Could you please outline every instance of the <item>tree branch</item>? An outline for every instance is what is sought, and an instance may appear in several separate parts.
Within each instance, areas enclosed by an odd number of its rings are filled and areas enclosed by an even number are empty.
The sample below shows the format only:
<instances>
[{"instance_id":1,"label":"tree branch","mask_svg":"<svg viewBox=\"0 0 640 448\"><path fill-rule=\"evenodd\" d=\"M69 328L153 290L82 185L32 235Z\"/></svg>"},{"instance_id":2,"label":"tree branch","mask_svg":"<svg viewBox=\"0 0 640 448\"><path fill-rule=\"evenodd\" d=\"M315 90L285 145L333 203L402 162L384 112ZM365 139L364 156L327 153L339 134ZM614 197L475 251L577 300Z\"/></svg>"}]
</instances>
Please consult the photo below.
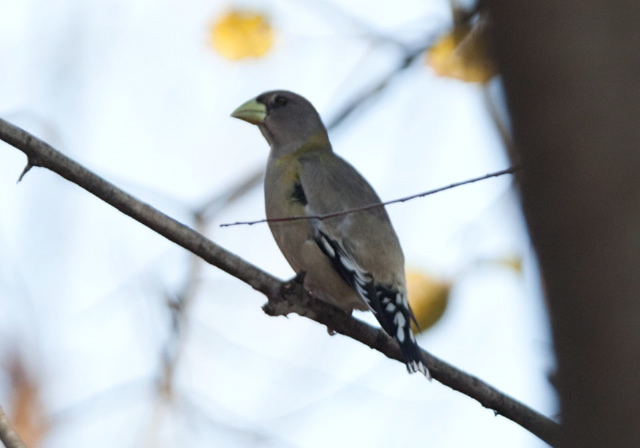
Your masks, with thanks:
<instances>
[{"instance_id":1,"label":"tree branch","mask_svg":"<svg viewBox=\"0 0 640 448\"><path fill-rule=\"evenodd\" d=\"M0 139L21 150L27 155L29 165L47 168L88 191L139 222L233 276L248 284L265 295L269 299L264 309L267 314L275 316L295 313L320 323L337 332L360 342L392 359L402 361L397 343L382 331L352 317L338 309L309 295L300 284L294 281L285 283L281 281L214 243L192 229L171 218L114 186L27 132L0 119ZM427 364L436 380L478 401L485 407L517 423L548 443L553 444L559 429L558 424L478 379L423 351Z\"/></svg>"},{"instance_id":2,"label":"tree branch","mask_svg":"<svg viewBox=\"0 0 640 448\"><path fill-rule=\"evenodd\" d=\"M10 422L9 418L0 406L0 440L6 448L27 448L26 446L13 426Z\"/></svg>"}]
</instances>

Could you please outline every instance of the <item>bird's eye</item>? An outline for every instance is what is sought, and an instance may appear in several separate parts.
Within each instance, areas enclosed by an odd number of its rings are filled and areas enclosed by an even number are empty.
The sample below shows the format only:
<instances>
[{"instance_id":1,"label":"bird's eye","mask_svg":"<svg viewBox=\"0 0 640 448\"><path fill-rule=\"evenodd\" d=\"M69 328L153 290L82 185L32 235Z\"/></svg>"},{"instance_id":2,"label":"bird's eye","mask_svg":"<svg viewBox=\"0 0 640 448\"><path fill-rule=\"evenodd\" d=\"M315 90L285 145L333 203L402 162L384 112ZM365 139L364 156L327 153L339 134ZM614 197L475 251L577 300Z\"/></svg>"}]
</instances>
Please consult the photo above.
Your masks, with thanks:
<instances>
[{"instance_id":1,"label":"bird's eye","mask_svg":"<svg viewBox=\"0 0 640 448\"><path fill-rule=\"evenodd\" d=\"M278 108L286 106L288 102L288 99L285 97L279 95L274 98L273 103L274 108Z\"/></svg>"}]
</instances>

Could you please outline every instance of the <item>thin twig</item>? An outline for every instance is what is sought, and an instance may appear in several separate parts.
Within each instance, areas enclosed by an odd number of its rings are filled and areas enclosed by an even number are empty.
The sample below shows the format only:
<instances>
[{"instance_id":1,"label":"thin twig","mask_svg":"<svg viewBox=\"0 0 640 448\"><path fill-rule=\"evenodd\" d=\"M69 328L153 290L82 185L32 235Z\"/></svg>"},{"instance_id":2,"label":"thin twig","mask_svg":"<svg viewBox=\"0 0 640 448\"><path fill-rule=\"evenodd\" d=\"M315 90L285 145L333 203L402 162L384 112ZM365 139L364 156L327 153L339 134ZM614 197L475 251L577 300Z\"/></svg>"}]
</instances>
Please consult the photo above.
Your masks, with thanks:
<instances>
[{"instance_id":1,"label":"thin twig","mask_svg":"<svg viewBox=\"0 0 640 448\"><path fill-rule=\"evenodd\" d=\"M213 217L227 206L252 191L260 182L264 176L264 168L259 168L247 175L241 181L222 192L215 195L196 208L193 213L196 220L200 220L203 229L212 221Z\"/></svg>"},{"instance_id":2,"label":"thin twig","mask_svg":"<svg viewBox=\"0 0 640 448\"><path fill-rule=\"evenodd\" d=\"M184 281L178 292L164 297L171 317L171 334L163 348L161 356L161 368L160 377L156 385L157 391L155 403L150 420L144 446L152 447L157 446L160 434L159 428L167 417L168 407L175 404L176 396L174 383L175 375L187 341L186 337L189 323L189 312L194 302L200 286L199 278L203 265L203 260L193 253L190 258L188 270ZM196 230L204 234L209 223L223 209L249 192L263 178L263 170L259 170L244 178L241 182L210 198L192 211L193 221Z\"/></svg>"},{"instance_id":3,"label":"thin twig","mask_svg":"<svg viewBox=\"0 0 640 448\"><path fill-rule=\"evenodd\" d=\"M402 361L398 344L382 331L354 318L329 304L313 298L300 284L294 282L284 283L207 239L202 235L135 198L88 170L42 141L23 130L5 121L0 118L0 138L25 153L32 165L46 168L75 183L129 216L184 248L199 256L209 263L240 279L265 295L269 301L265 306L265 312L271 315L284 315L294 312L327 326L337 332L357 340L395 360ZM559 425L555 422L480 380L442 361L423 351L427 364L436 380L478 401L484 406L522 426L548 443L553 445L559 431Z\"/></svg>"},{"instance_id":4,"label":"thin twig","mask_svg":"<svg viewBox=\"0 0 640 448\"><path fill-rule=\"evenodd\" d=\"M384 202L370 204L362 207L324 214L304 216L296 216L281 218L264 219L252 221L246 221L231 223L220 224L220 227L227 227L239 225L252 225L262 223L268 223L292 221L303 220L323 220L352 213L364 211L374 208L407 201L414 199L431 195L450 189L491 178L513 173L522 167L516 166L506 169L463 181L453 183L449 185L424 192Z\"/></svg>"},{"instance_id":5,"label":"thin twig","mask_svg":"<svg viewBox=\"0 0 640 448\"><path fill-rule=\"evenodd\" d=\"M432 43L430 41L428 44L422 45L412 50L405 51L403 56L398 65L391 71L385 75L375 84L367 90L358 95L341 109L334 118L329 121L326 126L328 131L332 131L343 122L358 109L362 107L366 102L384 90L398 74L410 67L414 61L423 55L426 49L430 47Z\"/></svg>"}]
</instances>

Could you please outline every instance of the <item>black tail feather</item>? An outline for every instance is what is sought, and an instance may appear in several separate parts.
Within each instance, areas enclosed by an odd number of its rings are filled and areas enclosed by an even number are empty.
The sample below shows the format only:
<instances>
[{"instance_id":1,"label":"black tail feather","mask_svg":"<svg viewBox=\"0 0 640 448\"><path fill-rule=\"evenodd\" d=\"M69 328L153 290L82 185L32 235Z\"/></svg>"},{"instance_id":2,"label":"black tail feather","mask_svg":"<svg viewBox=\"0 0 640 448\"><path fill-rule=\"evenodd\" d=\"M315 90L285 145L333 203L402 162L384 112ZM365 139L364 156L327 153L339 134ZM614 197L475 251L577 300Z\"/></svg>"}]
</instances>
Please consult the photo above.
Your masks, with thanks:
<instances>
[{"instance_id":1,"label":"black tail feather","mask_svg":"<svg viewBox=\"0 0 640 448\"><path fill-rule=\"evenodd\" d=\"M417 343L411 327L411 323L416 321L407 301L406 297L402 292L386 287L378 285L376 288L377 297L381 312L376 316L381 325L386 332L397 340L407 367L408 373L422 372L428 379L432 379L426 364L421 349Z\"/></svg>"}]
</instances>

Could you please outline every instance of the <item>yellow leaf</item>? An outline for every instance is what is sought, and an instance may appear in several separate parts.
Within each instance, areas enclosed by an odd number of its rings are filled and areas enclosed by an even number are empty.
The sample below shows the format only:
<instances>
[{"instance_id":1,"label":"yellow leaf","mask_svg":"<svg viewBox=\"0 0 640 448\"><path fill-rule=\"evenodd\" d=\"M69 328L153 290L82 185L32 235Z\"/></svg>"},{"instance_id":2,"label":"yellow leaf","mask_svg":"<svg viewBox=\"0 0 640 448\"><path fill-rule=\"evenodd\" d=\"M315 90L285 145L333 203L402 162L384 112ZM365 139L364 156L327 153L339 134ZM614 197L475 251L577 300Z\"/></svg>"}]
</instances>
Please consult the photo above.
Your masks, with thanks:
<instances>
[{"instance_id":1,"label":"yellow leaf","mask_svg":"<svg viewBox=\"0 0 640 448\"><path fill-rule=\"evenodd\" d=\"M523 262L522 257L518 255L509 255L505 256L499 257L489 260L490 262L499 266L507 268L513 271L518 274L521 274L523 270L523 265L522 267Z\"/></svg>"},{"instance_id":2,"label":"yellow leaf","mask_svg":"<svg viewBox=\"0 0 640 448\"><path fill-rule=\"evenodd\" d=\"M413 269L408 269L406 273L408 296L408 300L420 327L420 331L423 332L431 327L441 318L445 311L448 303L451 287L451 283L446 281L440 280L421 271ZM413 324L414 331L419 331Z\"/></svg>"},{"instance_id":3,"label":"yellow leaf","mask_svg":"<svg viewBox=\"0 0 640 448\"><path fill-rule=\"evenodd\" d=\"M486 24L482 20L474 25L460 24L451 31L440 37L427 53L426 62L439 76L455 78L467 82L488 82L497 72L494 63L489 54L487 41Z\"/></svg>"},{"instance_id":4,"label":"yellow leaf","mask_svg":"<svg viewBox=\"0 0 640 448\"><path fill-rule=\"evenodd\" d=\"M40 446L48 431L51 423L48 419L42 400L41 385L38 377L27 369L22 356L17 352L10 356L7 372L10 383L9 389L11 392L7 399L12 411L11 419L16 430L28 447Z\"/></svg>"},{"instance_id":5,"label":"yellow leaf","mask_svg":"<svg viewBox=\"0 0 640 448\"><path fill-rule=\"evenodd\" d=\"M257 58L265 55L272 47L274 40L274 31L266 17L261 14L249 11L231 10L222 15L212 26L210 32L210 45L224 57L231 60L238 60L248 58Z\"/></svg>"}]
</instances>

